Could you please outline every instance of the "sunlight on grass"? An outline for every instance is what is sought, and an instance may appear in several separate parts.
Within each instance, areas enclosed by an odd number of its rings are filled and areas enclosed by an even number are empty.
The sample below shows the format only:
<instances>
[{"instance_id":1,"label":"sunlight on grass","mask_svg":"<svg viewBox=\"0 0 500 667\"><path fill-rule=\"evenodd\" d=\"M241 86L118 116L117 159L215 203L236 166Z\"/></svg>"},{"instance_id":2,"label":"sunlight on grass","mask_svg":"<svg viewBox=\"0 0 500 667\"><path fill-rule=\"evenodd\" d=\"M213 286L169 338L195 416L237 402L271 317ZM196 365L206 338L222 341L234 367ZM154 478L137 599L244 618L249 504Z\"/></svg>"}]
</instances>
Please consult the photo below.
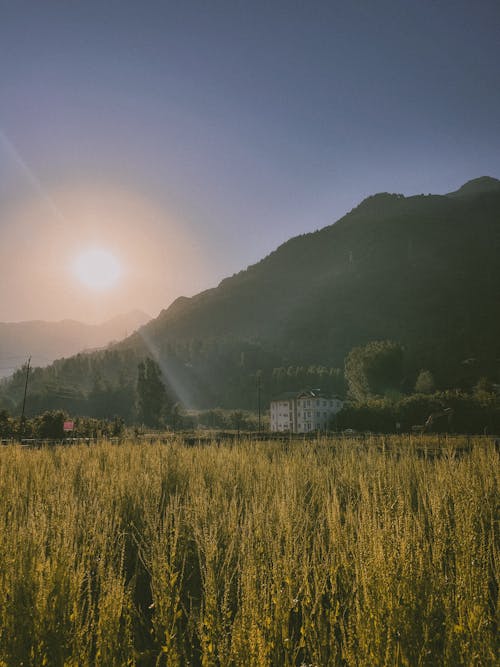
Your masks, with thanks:
<instances>
[{"instance_id":1,"label":"sunlight on grass","mask_svg":"<svg viewBox=\"0 0 500 667\"><path fill-rule=\"evenodd\" d=\"M375 437L367 444L352 440L283 443L246 441L226 446L186 447L179 443L80 446L27 451L15 446L0 449L0 665L255 665L494 665L497 656L498 536L498 454L487 440L476 439L471 453L456 458L451 447L439 458L427 458L414 448L423 439L384 439L394 447L383 449Z\"/></svg>"}]
</instances>

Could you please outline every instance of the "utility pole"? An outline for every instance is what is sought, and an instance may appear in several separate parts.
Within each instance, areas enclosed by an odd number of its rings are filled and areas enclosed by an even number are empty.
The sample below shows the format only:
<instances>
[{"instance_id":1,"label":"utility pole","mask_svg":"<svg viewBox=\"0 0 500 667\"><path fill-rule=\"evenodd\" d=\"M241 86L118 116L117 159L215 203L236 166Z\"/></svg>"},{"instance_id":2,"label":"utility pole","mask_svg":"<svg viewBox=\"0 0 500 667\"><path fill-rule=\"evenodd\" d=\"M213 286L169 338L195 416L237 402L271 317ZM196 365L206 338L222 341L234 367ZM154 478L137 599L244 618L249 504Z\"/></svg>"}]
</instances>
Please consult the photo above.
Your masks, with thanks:
<instances>
[{"instance_id":1,"label":"utility pole","mask_svg":"<svg viewBox=\"0 0 500 667\"><path fill-rule=\"evenodd\" d=\"M257 387L258 409L258 428L259 434L261 431L261 377L260 372L257 377Z\"/></svg>"},{"instance_id":2,"label":"utility pole","mask_svg":"<svg viewBox=\"0 0 500 667\"><path fill-rule=\"evenodd\" d=\"M25 409L27 392L29 373L30 369L31 355L28 359L26 370L26 374L24 392L21 419L20 430L21 440L25 432L24 431Z\"/></svg>"}]
</instances>

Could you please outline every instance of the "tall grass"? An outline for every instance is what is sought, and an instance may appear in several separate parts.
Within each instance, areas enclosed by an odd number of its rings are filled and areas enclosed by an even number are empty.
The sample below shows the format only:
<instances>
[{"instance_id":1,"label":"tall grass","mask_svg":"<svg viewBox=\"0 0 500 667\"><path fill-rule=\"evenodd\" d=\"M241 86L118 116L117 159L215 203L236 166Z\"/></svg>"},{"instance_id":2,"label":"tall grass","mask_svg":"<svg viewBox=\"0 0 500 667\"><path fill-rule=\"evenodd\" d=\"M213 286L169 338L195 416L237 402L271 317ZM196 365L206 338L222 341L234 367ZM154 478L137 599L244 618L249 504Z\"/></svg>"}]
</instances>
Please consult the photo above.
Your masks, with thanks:
<instances>
[{"instance_id":1,"label":"tall grass","mask_svg":"<svg viewBox=\"0 0 500 667\"><path fill-rule=\"evenodd\" d=\"M120 666L125 665L206 666L327 665L495 665L498 659L498 503L499 459L492 445L478 438L471 452L457 458L451 446L437 459L421 454L422 439L385 439L386 449L374 438L369 444L350 440L282 443L245 441L227 446L184 447L181 443L79 446L28 451L12 446L0 450L0 665Z\"/></svg>"}]
</instances>

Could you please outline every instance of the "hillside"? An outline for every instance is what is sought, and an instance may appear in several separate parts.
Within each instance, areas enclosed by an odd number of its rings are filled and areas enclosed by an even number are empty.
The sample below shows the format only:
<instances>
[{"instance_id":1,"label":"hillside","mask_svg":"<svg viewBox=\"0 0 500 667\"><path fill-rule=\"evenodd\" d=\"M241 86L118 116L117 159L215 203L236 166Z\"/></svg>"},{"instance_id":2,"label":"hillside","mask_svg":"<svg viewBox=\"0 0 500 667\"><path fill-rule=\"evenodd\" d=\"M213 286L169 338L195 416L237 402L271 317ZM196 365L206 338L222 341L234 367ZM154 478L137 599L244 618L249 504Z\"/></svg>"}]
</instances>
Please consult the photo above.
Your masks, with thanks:
<instances>
[{"instance_id":1,"label":"hillside","mask_svg":"<svg viewBox=\"0 0 500 667\"><path fill-rule=\"evenodd\" d=\"M70 356L86 349L101 347L113 341L119 341L147 322L151 317L140 311L136 310L115 317L98 325L91 325L73 320L65 320L57 322L37 321L29 321L10 323L0 322L0 377L4 377L12 373L14 369L21 366L31 354L33 366L46 366L57 358Z\"/></svg>"},{"instance_id":2,"label":"hillside","mask_svg":"<svg viewBox=\"0 0 500 667\"><path fill-rule=\"evenodd\" d=\"M438 329L468 331L474 336L475 326L469 326L473 314L489 317L496 313L483 313L483 307L495 299L498 285L498 253L500 241L500 181L492 179L488 191L462 188L462 196L418 196L406 198L400 195L379 194L369 198L336 223L316 232L291 239L259 263L220 283L218 287L189 299L181 298L147 326L147 333L156 342L193 338L202 330L204 338L226 336L266 338L277 342L288 350L296 350L295 341L308 361L327 358L338 363L353 343L387 336L408 341L426 334L423 319L427 316L436 325L438 311L446 304L447 316Z\"/></svg>"},{"instance_id":3,"label":"hillside","mask_svg":"<svg viewBox=\"0 0 500 667\"><path fill-rule=\"evenodd\" d=\"M219 286L189 298L182 297L133 335L111 349L116 361L108 361L106 380L117 383L119 375L133 377L134 367L123 368L121 356L132 364L145 353L157 357L176 396L187 405L223 405L234 407L249 403L256 371L261 370L270 378L273 368L318 365L326 368L343 367L344 358L352 347L372 340L391 339L406 346L409 386L419 368L431 369L440 387L463 386L483 374L497 378L500 348L500 180L482 176L448 195L410 196L381 193L368 198L335 223L316 232L292 238L260 262L221 282ZM59 363L57 374L64 379L65 367ZM78 382L74 367L70 382ZM40 375L40 387L48 375ZM96 370L101 362L94 356Z\"/></svg>"},{"instance_id":4,"label":"hillside","mask_svg":"<svg viewBox=\"0 0 500 667\"><path fill-rule=\"evenodd\" d=\"M424 365L430 365L443 374L462 360L476 358L487 365L499 357L500 213L500 180L483 178L472 181L448 196L424 195L409 197L384 193L370 197L336 223L316 232L291 239L259 263L224 281L218 287L188 299L180 299L147 326L141 335L162 350L168 342L227 338L266 341L285 363L342 365L346 353L354 346L371 340L389 338L411 347Z\"/></svg>"}]
</instances>

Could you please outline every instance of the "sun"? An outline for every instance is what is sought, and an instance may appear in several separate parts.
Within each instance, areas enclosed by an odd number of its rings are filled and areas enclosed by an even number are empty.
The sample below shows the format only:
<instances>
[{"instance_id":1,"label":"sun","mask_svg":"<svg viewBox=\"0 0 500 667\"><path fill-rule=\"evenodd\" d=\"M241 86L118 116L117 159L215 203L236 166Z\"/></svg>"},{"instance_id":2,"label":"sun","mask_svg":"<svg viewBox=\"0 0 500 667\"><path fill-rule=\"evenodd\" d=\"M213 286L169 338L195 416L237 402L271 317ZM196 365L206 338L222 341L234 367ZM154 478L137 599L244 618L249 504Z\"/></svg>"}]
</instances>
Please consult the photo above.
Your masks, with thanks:
<instances>
[{"instance_id":1,"label":"sun","mask_svg":"<svg viewBox=\"0 0 500 667\"><path fill-rule=\"evenodd\" d=\"M112 252L102 248L93 248L82 252L74 261L72 266L73 272L79 281L86 287L99 291L109 289L117 283L122 274L122 268L119 261Z\"/></svg>"}]
</instances>

